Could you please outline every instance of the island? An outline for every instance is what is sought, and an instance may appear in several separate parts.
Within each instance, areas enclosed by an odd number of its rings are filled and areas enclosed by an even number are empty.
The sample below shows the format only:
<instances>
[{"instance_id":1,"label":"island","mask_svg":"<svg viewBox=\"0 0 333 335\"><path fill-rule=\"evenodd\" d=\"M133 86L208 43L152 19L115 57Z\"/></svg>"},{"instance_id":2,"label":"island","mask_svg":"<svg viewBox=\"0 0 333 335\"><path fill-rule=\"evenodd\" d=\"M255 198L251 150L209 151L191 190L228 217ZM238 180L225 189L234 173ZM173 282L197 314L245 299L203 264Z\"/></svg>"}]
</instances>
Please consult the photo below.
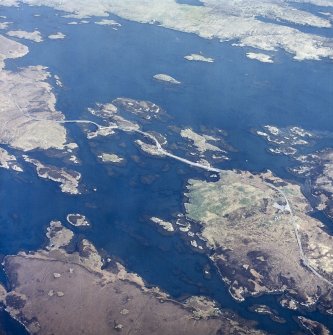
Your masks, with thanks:
<instances>
[{"instance_id":1,"label":"island","mask_svg":"<svg viewBox=\"0 0 333 335\"><path fill-rule=\"evenodd\" d=\"M35 159L33 159L26 155L22 156L26 162L33 164L36 168L37 173L40 178L51 180L60 184L60 188L62 192L74 195L80 194L79 187L79 183L82 175L78 172L71 170L50 165L43 164L43 163Z\"/></svg>"},{"instance_id":2,"label":"island","mask_svg":"<svg viewBox=\"0 0 333 335\"><path fill-rule=\"evenodd\" d=\"M186 195L188 200L185 204L187 218L199 223L202 228L199 236L206 242L207 252L218 268L223 279L229 287L229 291L235 299L242 301L250 295L281 292L285 297L284 306L291 305L304 308L318 305L325 310L332 312L333 260L332 236L323 230L323 224L307 214L311 209L299 186L276 177L269 172L257 175L242 171L227 170L220 173L220 179L215 182L200 180L189 180Z\"/></svg>"},{"instance_id":3,"label":"island","mask_svg":"<svg viewBox=\"0 0 333 335\"><path fill-rule=\"evenodd\" d=\"M51 86L47 81L50 76L50 74L44 66L31 66L22 68L16 72L3 69L0 73L0 100L1 104L0 115L1 124L6 125L0 129L0 142L14 148L25 151L37 149L46 150L51 149L64 150L67 140L67 133L62 122L64 116L56 110L56 98L52 90ZM13 41L0 35L0 68L3 67L2 61L8 58L16 58L24 56L28 53L28 48L21 44Z\"/></svg>"},{"instance_id":4,"label":"island","mask_svg":"<svg viewBox=\"0 0 333 335\"><path fill-rule=\"evenodd\" d=\"M210 135L202 135L197 133L191 129L187 128L182 130L181 131L180 133L182 137L187 139L193 142L194 146L196 147L200 154L202 154L206 152L207 151L224 152L225 154L225 151L213 144L209 143L210 142L215 142L220 140Z\"/></svg>"},{"instance_id":5,"label":"island","mask_svg":"<svg viewBox=\"0 0 333 335\"><path fill-rule=\"evenodd\" d=\"M184 58L189 61L197 61L202 62L213 63L214 61L214 59L209 57L206 57L202 55L198 54L191 54L184 57Z\"/></svg>"},{"instance_id":6,"label":"island","mask_svg":"<svg viewBox=\"0 0 333 335\"><path fill-rule=\"evenodd\" d=\"M60 32L59 32L52 34L48 35L48 38L52 40L64 39L66 36L66 35Z\"/></svg>"},{"instance_id":7,"label":"island","mask_svg":"<svg viewBox=\"0 0 333 335\"><path fill-rule=\"evenodd\" d=\"M245 55L250 59L255 60L265 63L273 63L272 57L266 54L260 53L249 52Z\"/></svg>"},{"instance_id":8,"label":"island","mask_svg":"<svg viewBox=\"0 0 333 335\"><path fill-rule=\"evenodd\" d=\"M152 217L150 220L154 223L158 225L164 230L168 232L174 232L175 230L172 223L161 219L156 217Z\"/></svg>"},{"instance_id":9,"label":"island","mask_svg":"<svg viewBox=\"0 0 333 335\"><path fill-rule=\"evenodd\" d=\"M98 156L101 160L102 162L107 163L113 163L118 164L123 162L124 160L123 158L115 154L106 153L102 153L102 154Z\"/></svg>"},{"instance_id":10,"label":"island","mask_svg":"<svg viewBox=\"0 0 333 335\"><path fill-rule=\"evenodd\" d=\"M169 75L165 74L157 74L152 77L158 81L165 82L171 84L178 85L182 83Z\"/></svg>"},{"instance_id":11,"label":"island","mask_svg":"<svg viewBox=\"0 0 333 335\"><path fill-rule=\"evenodd\" d=\"M15 156L8 153L8 151L0 147L0 168L9 169L18 172L23 172L22 166L21 168L20 163L19 165Z\"/></svg>"},{"instance_id":12,"label":"island","mask_svg":"<svg viewBox=\"0 0 333 335\"><path fill-rule=\"evenodd\" d=\"M333 56L332 37L325 33L331 26L329 0L287 1L230 1L227 5L219 0L144 0L144 4L131 0L60 1L41 0L5 0L0 6L9 17L1 16L0 55L0 171L3 178L2 199L4 211L1 216L6 243L1 249L0 308L23 325L29 334L136 334L219 335L266 334L265 330L286 329L296 333L297 323L278 325L273 322L298 321L298 327L311 334L329 334L332 323L326 316L333 315L333 237L320 210L333 219L333 148L319 144L317 132L296 126L285 126L285 122L311 123L311 111L327 106L325 81L319 82L317 67L324 69ZM279 67L301 76L309 74L308 86L316 83L321 90L317 100L303 93L294 99L282 85L283 102L268 96L281 91ZM136 54L139 63L148 58L159 61L143 71L127 71L126 60ZM253 131L265 141L259 149L267 148L268 153L281 155L273 163L267 152L252 150L260 140L247 133L247 117L257 129ZM263 114L253 115L258 100L265 107L273 106L262 122L278 123L259 127ZM217 127L224 127L231 133L230 140L240 147L240 154L233 154L224 139L228 134ZM111 41L110 47L97 38L90 49L80 37L97 35ZM156 48L162 35L171 48ZM256 73L264 68L274 76L270 86L265 73ZM254 103L243 113L239 110L244 101ZM199 64L215 62L209 55L223 59L223 64ZM240 82L245 91L240 100L236 91ZM245 319L246 315L259 321L259 326ZM267 66L256 62L274 63L275 59L281 64ZM325 129L325 120L312 125ZM153 256L144 263L141 253ZM21 60L12 61L29 53L29 47L32 55ZM48 227L42 223L43 217L51 221ZM277 112L285 111L285 119L280 119ZM137 43L123 43L126 36ZM251 298L269 293L274 297ZM264 170L268 164L277 174ZM81 180L87 182L87 191L82 187ZM292 163L283 171L285 161ZM126 249L136 252L126 256ZM38 233L45 231L47 240ZM301 71L308 66L311 72ZM83 58L69 57L77 54Z\"/></svg>"},{"instance_id":13,"label":"island","mask_svg":"<svg viewBox=\"0 0 333 335\"><path fill-rule=\"evenodd\" d=\"M0 300L5 306L10 315L23 324L30 334L66 334L70 328L76 333L95 334L117 334L121 333L142 334L166 334L174 333L178 335L217 335L222 333L228 335L242 334L263 335L267 333L255 329L254 324L230 312L219 309L215 302L203 297L190 297L183 302L179 302L172 299L158 288L148 288L140 276L134 273L128 272L124 266L114 260L110 259L105 263L92 243L85 239L79 240L76 252L70 253L65 248L73 242L74 234L58 221L53 221L48 230L49 243L46 248L33 252L20 252L19 254L5 257L4 266L11 288L8 292L0 285Z\"/></svg>"},{"instance_id":14,"label":"island","mask_svg":"<svg viewBox=\"0 0 333 335\"><path fill-rule=\"evenodd\" d=\"M254 2L251 0L235 1L229 4L227 11L224 4L215 0L206 0L203 6L197 6L180 3L175 0L169 0L162 3L155 0L146 0L143 11L142 4L130 0L110 0L106 2L99 0L92 1L90 7L81 1L69 2L46 0L43 4L59 10L68 12L70 16L82 21L71 21L76 23L86 21L81 19L94 16L104 17L111 13L125 19L147 24L157 23L163 27L186 33L191 33L207 39L216 39L220 41L238 41L232 44L239 47L248 47L260 50L276 52L279 48L291 54L295 60L301 61L306 60L319 60L323 58L333 59L333 52L330 39L325 37L295 28L306 26L321 28L331 28L330 18L319 15L315 15L310 12L289 5L283 1ZM23 0L23 2L32 5L40 5L40 0ZM6 0L6 6L17 6L17 0ZM319 4L328 4L323 0L318 0ZM289 27L291 23L296 27Z\"/></svg>"},{"instance_id":15,"label":"island","mask_svg":"<svg viewBox=\"0 0 333 335\"><path fill-rule=\"evenodd\" d=\"M90 226L90 222L89 221L86 217L86 216L81 214L75 213L77 214L68 214L66 218L67 220L67 222L76 227L86 227Z\"/></svg>"},{"instance_id":16,"label":"island","mask_svg":"<svg viewBox=\"0 0 333 335\"><path fill-rule=\"evenodd\" d=\"M21 30L12 30L7 32L7 35L11 37L17 37L17 38L30 40L38 43L43 42L43 39L40 32L36 30L32 32L29 32Z\"/></svg>"},{"instance_id":17,"label":"island","mask_svg":"<svg viewBox=\"0 0 333 335\"><path fill-rule=\"evenodd\" d=\"M333 218L333 149L330 147L315 151L313 147L319 144L321 140L325 140L330 138L331 134L309 131L297 126L282 128L266 125L263 130L256 131L256 134L264 138L269 146L268 151L273 154L279 154L287 156L296 162L296 165L288 169L289 172L305 179L303 191L313 206L320 211L324 211L328 217Z\"/></svg>"},{"instance_id":18,"label":"island","mask_svg":"<svg viewBox=\"0 0 333 335\"><path fill-rule=\"evenodd\" d=\"M273 125L266 125L261 129L254 132L262 138L269 144L268 151L273 154L281 154L292 157L297 159L297 155L300 148L314 144L317 137L317 135L302 128L297 126L292 126L283 128L279 128Z\"/></svg>"},{"instance_id":19,"label":"island","mask_svg":"<svg viewBox=\"0 0 333 335\"><path fill-rule=\"evenodd\" d=\"M329 329L320 323L316 321L312 320L302 316L298 316L297 320L303 329L313 335L330 335L331 333Z\"/></svg>"},{"instance_id":20,"label":"island","mask_svg":"<svg viewBox=\"0 0 333 335\"><path fill-rule=\"evenodd\" d=\"M126 98L118 98L107 104L96 104L96 108L89 108L90 113L100 118L105 126L102 126L92 122L98 129L93 132L89 131L87 135L89 139L94 139L95 137L113 135L120 132L127 132L137 136L134 142L142 152L158 157L169 157L182 162L191 166L213 172L219 172L220 170L212 166L212 162L229 160L226 149L231 150L235 150L224 141L225 132L220 129L201 134L189 128L181 129L169 124L170 117L164 109L150 101L143 101ZM182 152L183 156L173 154L167 147L176 148ZM155 132L156 127L164 128L164 132Z\"/></svg>"},{"instance_id":21,"label":"island","mask_svg":"<svg viewBox=\"0 0 333 335\"><path fill-rule=\"evenodd\" d=\"M285 323L286 321L286 320L279 316L276 311L272 310L271 308L266 305L255 305L250 307L250 311L256 312L256 313L265 315L269 316L272 321L279 323Z\"/></svg>"}]
</instances>

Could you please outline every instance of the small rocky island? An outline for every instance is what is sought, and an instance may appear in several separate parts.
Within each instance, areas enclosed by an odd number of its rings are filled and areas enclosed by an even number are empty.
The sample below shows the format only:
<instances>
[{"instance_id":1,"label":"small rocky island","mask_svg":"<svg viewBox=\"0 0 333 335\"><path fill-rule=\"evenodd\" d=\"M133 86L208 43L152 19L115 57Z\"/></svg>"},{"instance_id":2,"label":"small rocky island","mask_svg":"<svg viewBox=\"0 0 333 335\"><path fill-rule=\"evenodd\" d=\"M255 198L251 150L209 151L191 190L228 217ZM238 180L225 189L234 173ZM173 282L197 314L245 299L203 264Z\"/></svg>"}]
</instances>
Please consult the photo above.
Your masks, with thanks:
<instances>
[{"instance_id":1,"label":"small rocky island","mask_svg":"<svg viewBox=\"0 0 333 335\"><path fill-rule=\"evenodd\" d=\"M18 172L23 172L22 166L21 168L20 163L19 165L15 156L8 153L8 151L0 147L0 168L2 168L12 170Z\"/></svg>"},{"instance_id":2,"label":"small rocky island","mask_svg":"<svg viewBox=\"0 0 333 335\"><path fill-rule=\"evenodd\" d=\"M62 192L74 195L80 194L79 185L81 178L81 174L76 171L49 165L44 164L36 159L33 159L26 155L24 155L24 160L29 163L33 164L36 168L37 173L40 178L50 180L59 183Z\"/></svg>"},{"instance_id":3,"label":"small rocky island","mask_svg":"<svg viewBox=\"0 0 333 335\"><path fill-rule=\"evenodd\" d=\"M263 63L273 63L272 57L266 54L260 53L249 52L245 55L248 56L246 57L250 59L259 61Z\"/></svg>"},{"instance_id":4,"label":"small rocky island","mask_svg":"<svg viewBox=\"0 0 333 335\"><path fill-rule=\"evenodd\" d=\"M214 61L214 59L209 57L206 57L200 54L191 54L186 56L183 58L189 61L196 61L209 63L213 63Z\"/></svg>"},{"instance_id":5,"label":"small rocky island","mask_svg":"<svg viewBox=\"0 0 333 335\"><path fill-rule=\"evenodd\" d=\"M67 36L61 32L56 32L58 33L50 34L48 37L49 39L54 40L64 39Z\"/></svg>"},{"instance_id":6,"label":"small rocky island","mask_svg":"<svg viewBox=\"0 0 333 335\"><path fill-rule=\"evenodd\" d=\"M36 30L32 32L25 31L21 30L15 30L7 32L7 35L11 37L16 37L21 39L25 39L33 41L39 43L43 41L43 39L40 32Z\"/></svg>"},{"instance_id":7,"label":"small rocky island","mask_svg":"<svg viewBox=\"0 0 333 335\"><path fill-rule=\"evenodd\" d=\"M77 214L68 214L66 218L68 223L69 223L74 226L79 227L85 227L90 226L90 222L89 221L86 217L85 215L79 214L75 213Z\"/></svg>"},{"instance_id":8,"label":"small rocky island","mask_svg":"<svg viewBox=\"0 0 333 335\"><path fill-rule=\"evenodd\" d=\"M161 219L156 217L152 217L150 220L154 223L158 225L163 229L168 232L174 232L175 229L174 228L172 223Z\"/></svg>"},{"instance_id":9,"label":"small rocky island","mask_svg":"<svg viewBox=\"0 0 333 335\"><path fill-rule=\"evenodd\" d=\"M169 75L165 74L157 74L153 76L153 78L159 81L168 83L177 85L182 83Z\"/></svg>"},{"instance_id":10,"label":"small rocky island","mask_svg":"<svg viewBox=\"0 0 333 335\"><path fill-rule=\"evenodd\" d=\"M118 164L123 162L124 160L123 158L115 154L106 153L102 153L102 154L98 156L104 164L105 163L113 163Z\"/></svg>"}]
</instances>

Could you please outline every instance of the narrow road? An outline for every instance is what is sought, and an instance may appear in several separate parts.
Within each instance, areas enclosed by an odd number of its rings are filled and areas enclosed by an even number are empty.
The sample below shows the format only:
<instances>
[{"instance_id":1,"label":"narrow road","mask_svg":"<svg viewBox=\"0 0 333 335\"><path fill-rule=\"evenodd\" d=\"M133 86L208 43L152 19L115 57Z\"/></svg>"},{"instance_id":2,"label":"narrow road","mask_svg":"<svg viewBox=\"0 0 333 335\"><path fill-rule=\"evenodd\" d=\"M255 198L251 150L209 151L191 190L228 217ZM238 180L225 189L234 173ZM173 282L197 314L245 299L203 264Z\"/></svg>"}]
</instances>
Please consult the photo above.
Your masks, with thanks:
<instances>
[{"instance_id":1,"label":"narrow road","mask_svg":"<svg viewBox=\"0 0 333 335\"><path fill-rule=\"evenodd\" d=\"M295 221L294 213L289 201L284 192L272 184L264 182L267 186L273 189L283 196L287 205L287 209L289 210L291 217L291 221L297 242L299 250L300 257L304 265L315 275L320 279L329 285L333 287L333 283L324 277L314 268L312 266L309 261L305 255L302 244L300 234L298 230L297 224ZM152 140L155 144L158 152L166 156L174 159L184 163L190 166L196 167L211 172L219 173L223 170L216 168L212 167L196 162L191 161L168 152L163 148L159 142L156 137L151 134L135 128L129 128L123 129L115 125L110 126L127 132L134 132L139 134ZM105 128L109 128L109 127L100 125L93 121L87 120L51 120L51 121L63 124L70 123L80 123L93 124L99 129ZM44 121L48 119L39 119L32 116L29 112L25 113L22 109L16 102L10 93L10 95L12 100L21 113L27 116L31 119L35 121Z\"/></svg>"},{"instance_id":2,"label":"narrow road","mask_svg":"<svg viewBox=\"0 0 333 335\"><path fill-rule=\"evenodd\" d=\"M210 172L220 173L223 170L216 168L212 167L196 162L194 162L170 153L164 149L163 148L156 138L151 134L140 130L134 129L133 131L151 139L153 141L154 141L157 148L158 152L166 156L182 162L188 165L199 168L204 169Z\"/></svg>"},{"instance_id":3,"label":"narrow road","mask_svg":"<svg viewBox=\"0 0 333 335\"><path fill-rule=\"evenodd\" d=\"M93 121L87 120L54 120L50 119L49 121L52 121L60 124L73 123L80 123L91 124L95 126L99 129L107 128L111 128L115 129L116 128L128 132L135 132L144 136L150 139L154 142L159 153L163 154L163 155L182 162L188 165L202 169L211 172L220 173L222 170L212 167L196 162L191 161L173 154L163 149L161 145L155 137L151 134L135 128L121 128L116 125L108 126L103 126ZM22 108L18 105L12 94L9 94L12 101L20 112L24 115L29 118L33 121L46 121L49 119L37 118L31 115L28 111L24 112Z\"/></svg>"},{"instance_id":4,"label":"narrow road","mask_svg":"<svg viewBox=\"0 0 333 335\"><path fill-rule=\"evenodd\" d=\"M271 188L275 190L284 197L286 204L291 216L291 221L299 249L300 257L304 265L315 275L320 279L328 284L328 285L333 286L333 283L331 282L320 274L315 268L314 269L305 255L302 244L300 235L297 224L295 221L294 213L289 201L284 192L272 184L265 182L266 185Z\"/></svg>"},{"instance_id":5,"label":"narrow road","mask_svg":"<svg viewBox=\"0 0 333 335\"><path fill-rule=\"evenodd\" d=\"M29 111L24 112L21 106L19 106L19 105L14 98L10 92L9 95L12 101L20 112L25 116L32 120L33 121L51 121L62 124L69 123L83 123L96 125L95 126L99 129L104 127L100 125L93 121L87 120L56 120L52 119L38 118L30 114Z\"/></svg>"},{"instance_id":6,"label":"narrow road","mask_svg":"<svg viewBox=\"0 0 333 335\"><path fill-rule=\"evenodd\" d=\"M164 155L174 159L182 162L188 165L206 170L210 172L220 173L223 170L216 168L212 167L185 159L170 153L162 149L161 151Z\"/></svg>"},{"instance_id":7,"label":"narrow road","mask_svg":"<svg viewBox=\"0 0 333 335\"><path fill-rule=\"evenodd\" d=\"M291 205L287 197L284 192L272 184L264 182L267 186L273 189L282 195L287 205L287 210L289 210L291 217L291 221L297 242L299 250L300 257L304 265L315 275L320 279L329 285L333 287L333 283L320 274L310 263L305 255L302 244L300 235ZM159 142L156 137L149 133L143 131L139 129L134 128L132 129L128 129L123 131L135 132L139 134L152 140L155 144L158 152L166 156L187 164L187 165L203 169L210 172L220 173L222 170L217 168L211 167L206 165L191 161L168 152L163 148ZM92 121L86 120L68 120L66 121L59 121L59 123L90 123L95 125L100 129L102 126ZM118 126L112 126L116 128Z\"/></svg>"},{"instance_id":8,"label":"narrow road","mask_svg":"<svg viewBox=\"0 0 333 335\"><path fill-rule=\"evenodd\" d=\"M63 124L68 123L80 123L91 124L95 125L98 129L104 128L106 128L102 126L93 121L87 120L58 120L60 121L56 120L55 121L55 122Z\"/></svg>"}]
</instances>

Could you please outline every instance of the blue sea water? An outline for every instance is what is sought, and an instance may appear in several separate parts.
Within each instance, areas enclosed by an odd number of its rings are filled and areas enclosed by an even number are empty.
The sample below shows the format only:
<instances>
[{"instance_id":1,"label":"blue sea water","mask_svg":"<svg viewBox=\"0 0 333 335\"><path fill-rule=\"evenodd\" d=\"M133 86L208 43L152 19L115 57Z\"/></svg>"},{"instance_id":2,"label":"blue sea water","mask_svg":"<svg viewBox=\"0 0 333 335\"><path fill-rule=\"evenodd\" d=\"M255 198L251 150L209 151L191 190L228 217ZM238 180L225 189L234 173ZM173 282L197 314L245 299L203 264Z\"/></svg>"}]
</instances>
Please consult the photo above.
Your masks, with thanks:
<instances>
[{"instance_id":1,"label":"blue sea water","mask_svg":"<svg viewBox=\"0 0 333 335\"><path fill-rule=\"evenodd\" d=\"M6 62L11 70L24 66L41 64L49 67L51 72L60 76L65 87L56 89L59 108L69 120L90 117L85 110L98 102L105 103L122 96L152 101L161 106L172 116L172 125L223 129L228 132L227 141L237 148L229 162L221 163L218 167L243 169L258 172L269 169L281 177L292 178L285 169L293 163L286 157L268 155L266 143L252 134L251 129L270 123L281 127L295 125L312 130L333 131L332 112L333 101L332 64L329 60L296 62L289 54L279 51L274 55L275 65L265 64L246 59L246 48L232 47L230 43L202 39L194 35L177 32L152 25L144 25L112 17L123 25L118 31L94 24L67 25L68 19L61 17L62 13L43 7L21 6L17 8L1 8L1 15L6 15L13 24L10 28L29 30L38 27L44 35L60 31L67 35L65 39L56 41L46 40L41 44L25 41L31 52L23 58ZM21 250L36 250L46 242L45 233L48 223L55 218L64 221L69 212L85 213L92 223L92 229L75 230L89 239L101 250L120 261L131 271L137 272L151 285L157 285L178 299L191 295L202 294L214 298L224 307L235 311L245 318L257 320L260 327L277 334L290 334L298 328L292 317L300 314L280 308L274 296L263 296L240 304L233 301L207 256L192 250L185 239L179 235L164 236L146 219L153 216L171 219L178 213L184 212L183 196L188 178L205 178L205 174L174 161L143 156L132 143L132 138L127 135L99 140L98 146L118 153L126 158L126 165L112 168L112 173L99 163L91 145L79 126L71 125L68 129L70 136L80 145L78 154L83 164L76 169L83 174L83 182L89 191L78 198L62 194L56 184L38 179L32 167L24 163L25 173L20 176L0 169L0 255L14 254ZM264 302L276 310L289 322L281 325L272 322L269 318L248 311L248 306ZM158 83L151 78L155 73L168 73L183 83L179 86L172 87ZM184 55L200 52L216 60L212 64L184 61ZM0 313L0 321L9 333L19 333L18 327L6 314ZM305 314L333 328L333 321L317 312ZM32 153L35 158L42 158L44 162L59 163L55 158L48 157L41 153ZM211 279L204 278L203 268L211 267ZM154 176L154 182L149 184L142 182L145 176ZM132 159L133 154L141 156L139 163ZM324 145L333 146L328 140Z\"/></svg>"}]
</instances>

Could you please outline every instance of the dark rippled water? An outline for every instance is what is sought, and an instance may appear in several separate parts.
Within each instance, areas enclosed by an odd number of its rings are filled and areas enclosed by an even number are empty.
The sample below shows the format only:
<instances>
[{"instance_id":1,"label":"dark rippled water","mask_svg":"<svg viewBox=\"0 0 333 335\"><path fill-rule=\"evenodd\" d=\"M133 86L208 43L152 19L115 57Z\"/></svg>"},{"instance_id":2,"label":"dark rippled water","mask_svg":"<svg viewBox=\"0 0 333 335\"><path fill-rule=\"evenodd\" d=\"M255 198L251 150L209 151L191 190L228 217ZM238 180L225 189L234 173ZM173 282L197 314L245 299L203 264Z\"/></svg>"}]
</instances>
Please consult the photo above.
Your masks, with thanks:
<instances>
[{"instance_id":1,"label":"dark rippled water","mask_svg":"<svg viewBox=\"0 0 333 335\"><path fill-rule=\"evenodd\" d=\"M18 8L1 9L1 14L14 22L10 29L31 30L36 27L46 36L59 30L68 36L63 40L55 41L46 40L42 43L25 42L31 51L25 58L7 62L9 68L14 70L22 66L42 64L48 66L51 72L60 76L64 85L62 89L56 88L59 109L70 119L87 118L86 109L98 102L105 103L122 96L138 99L150 100L162 106L172 117L172 124L179 126L218 128L228 131L228 140L238 151L231 154L231 162L219 164L221 168L236 168L259 172L269 168L281 177L293 178L285 170L291 163L286 157L268 155L265 143L250 132L251 128L257 128L265 124L284 126L295 125L310 129L333 131L332 112L333 100L332 65L328 60L296 62L291 56L279 51L274 56L275 64L264 64L247 59L243 48L232 47L230 43L221 43L215 40L205 40L193 35L181 33L150 25L144 25L114 18L123 25L118 31L91 23L74 26L65 24L68 20L49 8L22 6ZM129 270L137 272L150 284L159 286L178 299L189 295L204 294L215 299L224 307L235 311L244 317L258 321L260 327L276 334L290 334L298 328L293 319L296 313L280 308L273 296L262 297L239 304L232 300L207 256L193 251L180 235L164 236L146 219L155 216L169 219L183 211L183 194L188 177L205 178L205 174L168 159L159 160L142 155L132 143L134 139L125 135L98 140L99 147L118 153L127 159L124 166L112 168L113 175L98 162L92 148L79 127L73 125L68 127L70 135L79 145L79 154L82 164L78 169L83 174L83 182L89 191L96 187L97 191L74 197L62 194L57 185L38 179L32 167L25 165L25 173L21 176L0 169L0 254L14 254L21 250L34 250L45 244L45 231L50 220L59 219L65 222L66 213L81 212L92 221L92 229L78 231L111 256L120 259ZM288 322L282 325L274 323L268 318L248 311L248 307L255 303L264 303L277 310ZM170 87L151 80L155 73L168 73L183 83L179 87ZM184 61L184 55L200 52L216 59L214 64ZM19 326L4 313L0 314L0 322L9 334L19 334ZM312 317L333 328L333 321L317 313L307 313ZM42 158L44 162L56 162L41 153L33 153L34 158ZM211 279L203 277L203 268L211 266ZM141 182L147 176L155 176L155 181L150 184ZM130 158L134 155L141 156L138 164ZM42 16L33 17L37 12Z\"/></svg>"}]
</instances>

